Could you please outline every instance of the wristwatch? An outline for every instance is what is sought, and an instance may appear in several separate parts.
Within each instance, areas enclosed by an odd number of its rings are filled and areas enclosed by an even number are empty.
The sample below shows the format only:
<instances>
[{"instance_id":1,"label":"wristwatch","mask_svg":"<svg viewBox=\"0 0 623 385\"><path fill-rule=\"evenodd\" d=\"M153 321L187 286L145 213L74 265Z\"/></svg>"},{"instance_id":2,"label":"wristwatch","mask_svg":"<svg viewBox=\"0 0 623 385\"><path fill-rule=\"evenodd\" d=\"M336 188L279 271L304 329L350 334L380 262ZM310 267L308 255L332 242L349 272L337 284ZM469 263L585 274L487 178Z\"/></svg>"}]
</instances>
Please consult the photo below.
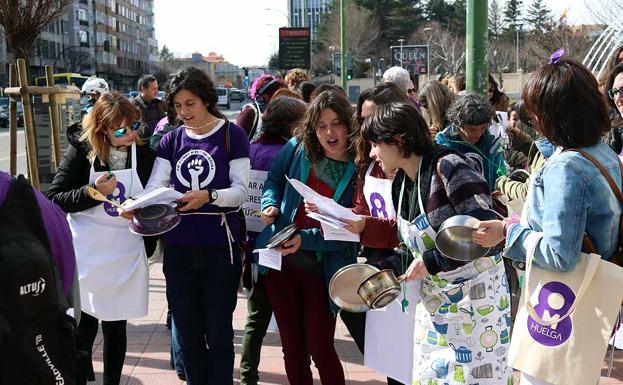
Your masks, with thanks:
<instances>
[{"instance_id":1,"label":"wristwatch","mask_svg":"<svg viewBox=\"0 0 623 385\"><path fill-rule=\"evenodd\" d=\"M208 189L209 195L209 199L208 203L212 204L218 197L218 193L217 190L212 189Z\"/></svg>"}]
</instances>

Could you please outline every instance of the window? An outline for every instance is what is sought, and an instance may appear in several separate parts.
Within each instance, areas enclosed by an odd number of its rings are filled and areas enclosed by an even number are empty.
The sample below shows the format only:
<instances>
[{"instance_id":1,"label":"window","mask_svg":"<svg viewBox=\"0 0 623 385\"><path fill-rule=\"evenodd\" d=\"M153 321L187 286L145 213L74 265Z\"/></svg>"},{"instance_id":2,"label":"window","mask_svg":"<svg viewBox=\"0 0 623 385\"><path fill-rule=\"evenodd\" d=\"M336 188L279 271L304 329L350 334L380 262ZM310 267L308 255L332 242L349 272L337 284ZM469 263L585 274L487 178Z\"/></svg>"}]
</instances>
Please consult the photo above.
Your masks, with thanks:
<instances>
[{"instance_id":1,"label":"window","mask_svg":"<svg viewBox=\"0 0 623 385\"><path fill-rule=\"evenodd\" d=\"M85 31L82 30L78 31L78 41L80 42L80 46L87 47L89 47L89 35L88 31Z\"/></svg>"},{"instance_id":2,"label":"window","mask_svg":"<svg viewBox=\"0 0 623 385\"><path fill-rule=\"evenodd\" d=\"M77 10L77 18L79 22L79 24L84 25L88 25L88 14L86 10L81 8Z\"/></svg>"}]
</instances>

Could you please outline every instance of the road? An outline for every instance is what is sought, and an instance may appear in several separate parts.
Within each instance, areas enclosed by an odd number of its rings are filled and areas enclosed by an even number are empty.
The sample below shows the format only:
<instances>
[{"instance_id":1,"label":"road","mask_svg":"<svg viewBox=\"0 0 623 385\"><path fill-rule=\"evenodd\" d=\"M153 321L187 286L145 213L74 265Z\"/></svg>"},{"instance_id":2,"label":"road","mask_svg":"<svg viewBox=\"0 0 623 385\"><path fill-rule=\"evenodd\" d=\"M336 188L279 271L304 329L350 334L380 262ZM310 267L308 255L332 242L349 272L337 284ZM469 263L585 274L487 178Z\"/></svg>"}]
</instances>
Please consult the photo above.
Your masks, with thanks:
<instances>
[{"instance_id":1,"label":"road","mask_svg":"<svg viewBox=\"0 0 623 385\"><path fill-rule=\"evenodd\" d=\"M10 162L9 159L9 136L8 129L4 128L0 128L0 171L9 171ZM17 172L25 175L27 171L26 158L26 154L23 128L18 128L17 159ZM234 121L238 115L241 107L245 103L238 103L232 102L230 108L231 109L221 109L228 119Z\"/></svg>"}]
</instances>

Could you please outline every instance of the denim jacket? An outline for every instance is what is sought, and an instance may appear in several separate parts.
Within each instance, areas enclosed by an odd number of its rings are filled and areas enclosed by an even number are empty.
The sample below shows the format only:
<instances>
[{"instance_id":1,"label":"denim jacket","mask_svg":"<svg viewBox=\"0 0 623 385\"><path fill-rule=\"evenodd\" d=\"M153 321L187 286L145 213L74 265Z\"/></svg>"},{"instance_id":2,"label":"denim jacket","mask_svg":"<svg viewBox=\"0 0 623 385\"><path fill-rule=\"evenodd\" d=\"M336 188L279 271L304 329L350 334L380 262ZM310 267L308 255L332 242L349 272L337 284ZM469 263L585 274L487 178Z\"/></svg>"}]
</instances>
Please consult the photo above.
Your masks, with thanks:
<instances>
[{"instance_id":1,"label":"denim jacket","mask_svg":"<svg viewBox=\"0 0 623 385\"><path fill-rule=\"evenodd\" d=\"M286 177L298 179L305 183L307 182L305 175L309 176L309 163L306 159L305 149L302 145L298 147L298 141L294 137L284 145L273 162L264 185L261 207L262 211L271 206L279 208L279 213L274 223L264 229L255 241L255 248L263 248L271 236L293 222L298 208L302 202L302 196L287 182ZM347 264L356 263L358 243L339 241L325 241L319 227L300 230L301 240L302 240L301 249L315 251L322 263L324 272L325 280L327 284L337 270ZM354 171L347 187L339 196L335 198L336 202L345 207L351 207L354 190ZM266 269L260 266L260 273L266 273ZM333 304L333 311L338 310Z\"/></svg>"},{"instance_id":2,"label":"denim jacket","mask_svg":"<svg viewBox=\"0 0 623 385\"><path fill-rule=\"evenodd\" d=\"M619 244L619 224L622 208L602 174L591 162L577 152L557 150L532 179L523 215L527 218L528 227L517 224L510 226L506 239L506 256L518 260L525 260L529 234L533 232L543 232L543 237L539 242L534 257L534 263L547 270L564 272L573 270L582 247L582 243L585 231L603 259L609 260ZM606 144L600 143L593 146L581 148L599 161L621 189L622 184L619 158Z\"/></svg>"}]
</instances>

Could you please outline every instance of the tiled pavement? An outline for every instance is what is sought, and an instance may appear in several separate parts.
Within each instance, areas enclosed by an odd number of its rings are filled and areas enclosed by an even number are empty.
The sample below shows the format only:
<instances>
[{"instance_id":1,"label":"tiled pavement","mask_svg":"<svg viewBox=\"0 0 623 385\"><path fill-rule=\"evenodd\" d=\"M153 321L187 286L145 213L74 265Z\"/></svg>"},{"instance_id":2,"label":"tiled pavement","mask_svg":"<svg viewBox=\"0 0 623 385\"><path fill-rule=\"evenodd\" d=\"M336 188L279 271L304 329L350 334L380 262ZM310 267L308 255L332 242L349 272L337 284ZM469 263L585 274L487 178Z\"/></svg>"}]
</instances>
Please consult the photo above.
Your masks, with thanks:
<instances>
[{"instance_id":1,"label":"tiled pavement","mask_svg":"<svg viewBox=\"0 0 623 385\"><path fill-rule=\"evenodd\" d=\"M123 370L122 385L176 385L185 383L177 379L176 372L169 367L169 347L170 335L165 325L166 315L165 283L161 263L156 262L150 265L150 304L148 316L143 319L130 321L128 325L128 349ZM343 365L348 385L378 385L385 384L383 376L363 366L363 359L343 324L339 322L337 327L335 340L337 349ZM288 384L283 363L279 334L269 332L264 340L260 370L260 384L268 385L277 384ZM244 295L240 293L236 310L234 314L234 323L236 359L234 378L237 385L239 376L238 370L240 349L246 316L246 302ZM599 384L606 385L623 384L623 351L616 351L614 369L610 378L603 377ZM102 338L100 333L94 347L94 368L98 385L102 383ZM315 384L320 384L317 371L313 368ZM601 374L605 376L605 369Z\"/></svg>"}]
</instances>

